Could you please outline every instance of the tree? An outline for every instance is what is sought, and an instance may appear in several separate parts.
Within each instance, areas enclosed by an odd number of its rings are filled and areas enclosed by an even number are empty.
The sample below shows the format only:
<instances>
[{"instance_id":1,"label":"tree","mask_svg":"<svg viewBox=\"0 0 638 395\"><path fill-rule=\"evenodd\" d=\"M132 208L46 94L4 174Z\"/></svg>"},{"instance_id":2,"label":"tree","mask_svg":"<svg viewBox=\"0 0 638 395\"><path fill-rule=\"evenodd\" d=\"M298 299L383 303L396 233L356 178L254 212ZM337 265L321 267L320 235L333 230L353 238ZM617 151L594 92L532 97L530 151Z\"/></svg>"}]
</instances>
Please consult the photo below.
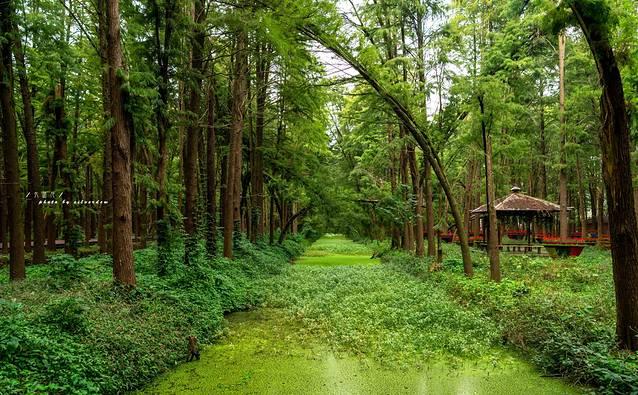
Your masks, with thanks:
<instances>
[{"instance_id":1,"label":"tree","mask_svg":"<svg viewBox=\"0 0 638 395\"><path fill-rule=\"evenodd\" d=\"M207 215L208 219L207 226L207 234L206 243L208 255L213 258L217 253L217 206L216 202L217 196L217 157L216 153L217 147L216 124L216 103L215 80L213 76L210 82L210 87L208 93L207 130L206 160L207 178L206 190L207 206Z\"/></svg>"},{"instance_id":2,"label":"tree","mask_svg":"<svg viewBox=\"0 0 638 395\"><path fill-rule=\"evenodd\" d=\"M3 139L2 144L4 152L4 172L6 187L10 240L10 281L23 280L26 276L24 254L24 236L22 206L22 196L20 190L20 169L18 159L18 147L16 115L13 97L13 83L12 52L13 40L11 36L12 28L12 19L14 15L13 3L8 1L0 2L0 28L3 33L2 42L0 46L0 104L2 115L2 123Z\"/></svg>"},{"instance_id":3,"label":"tree","mask_svg":"<svg viewBox=\"0 0 638 395\"><path fill-rule=\"evenodd\" d=\"M352 66L389 106L395 113L403 125L416 141L423 151L426 158L432 167L447 198L448 203L456 224L464 264L464 271L467 276L473 276L472 262L465 227L449 183L446 177L437 153L423 127L418 123L408 109L395 96L382 86L376 78L344 47L333 38L328 36L315 26L307 25L297 27L303 34L323 45Z\"/></svg>"},{"instance_id":4,"label":"tree","mask_svg":"<svg viewBox=\"0 0 638 395\"><path fill-rule=\"evenodd\" d=\"M227 161L227 174L224 209L224 256L233 259L233 232L239 232L240 226L240 212L239 208L240 198L239 194L241 182L242 144L242 132L247 95L246 81L247 67L247 57L246 48L247 34L241 27L236 35L234 68L232 88L232 121L230 131L229 151Z\"/></svg>"},{"instance_id":5,"label":"tree","mask_svg":"<svg viewBox=\"0 0 638 395\"><path fill-rule=\"evenodd\" d=\"M27 224L33 223L33 250L32 263L45 263L44 240L45 236L44 219L41 206L36 200L35 196L40 196L41 192L41 183L39 169L39 160L37 140L34 118L34 111L32 103L30 88L27 75L26 63L16 22L13 24L14 46L14 55L16 62L18 76L23 106L24 117L23 132L27 147L27 168L29 184L29 191L31 198L27 203ZM30 230L24 229L27 234L27 249L30 250L31 245Z\"/></svg>"},{"instance_id":6,"label":"tree","mask_svg":"<svg viewBox=\"0 0 638 395\"><path fill-rule=\"evenodd\" d=\"M560 225L560 241L567 241L569 226L567 212L567 192L566 155L565 151L566 137L565 96L565 54L566 36L563 29L558 36L559 73L559 102L560 136L560 157L559 180L559 189L560 211L559 219Z\"/></svg>"},{"instance_id":7,"label":"tree","mask_svg":"<svg viewBox=\"0 0 638 395\"><path fill-rule=\"evenodd\" d=\"M164 5L164 21L163 41L161 32L162 22L162 14L157 0L152 0L154 27L155 56L157 64L158 92L158 98L155 110L157 121L158 149L159 153L157 171L158 192L157 197L158 202L156 212L158 245L162 248L166 248L168 241L169 224L166 218L169 204L167 178L169 162L168 141L168 134L171 126L168 115L168 109L170 98L170 91L171 85L170 81L171 55L177 3L173 0L167 0ZM161 271L166 267L165 254L158 254Z\"/></svg>"},{"instance_id":8,"label":"tree","mask_svg":"<svg viewBox=\"0 0 638 395\"><path fill-rule=\"evenodd\" d=\"M98 230L98 243L100 247L100 251L104 253L112 251L112 230L111 225L112 221L113 209L111 202L113 196L112 183L112 161L111 128L107 127L111 111L108 63L108 34L106 0L97 0L98 30L100 63L103 69L100 76L102 100L102 115L105 127L104 138L103 144L104 148L102 168L102 200L110 203L101 205Z\"/></svg>"},{"instance_id":9,"label":"tree","mask_svg":"<svg viewBox=\"0 0 638 395\"><path fill-rule=\"evenodd\" d=\"M493 281L500 282L501 278L500 267L500 255L498 235L498 225L495 204L496 195L495 193L492 157L492 145L491 136L488 131L483 95L478 95L481 117L481 128L484 152L486 200L488 216L488 252L490 263L490 277Z\"/></svg>"},{"instance_id":10,"label":"tree","mask_svg":"<svg viewBox=\"0 0 638 395\"><path fill-rule=\"evenodd\" d=\"M135 286L136 280L133 257L132 232L132 215L131 198L132 194L131 177L131 155L130 146L131 136L126 120L123 92L125 80L124 71L122 65L122 54L120 28L120 21L119 0L106 0L107 40L107 57L109 81L109 89L112 121L113 125L111 129L112 163L112 190L118 192L113 194L113 272L115 281L128 286Z\"/></svg>"},{"instance_id":11,"label":"tree","mask_svg":"<svg viewBox=\"0 0 638 395\"><path fill-rule=\"evenodd\" d=\"M202 0L195 0L193 19L193 28L191 42L191 60L190 69L192 76L188 106L190 120L187 132L185 176L184 180L186 196L185 203L185 229L188 240L188 247L185 255L187 264L196 247L197 219L198 175L199 138L201 133L199 125L199 120L202 84L203 60L203 55L205 40L205 33L202 25L206 17L204 5Z\"/></svg>"},{"instance_id":12,"label":"tree","mask_svg":"<svg viewBox=\"0 0 638 395\"><path fill-rule=\"evenodd\" d=\"M585 36L595 61L599 73L602 92L600 103L602 124L599 137L601 142L603 176L606 190L616 302L616 334L620 347L634 351L638 350L638 227L636 216L627 213L634 213L634 207L630 153L629 124L621 75L615 55L610 42L609 15L610 9L604 0L593 1L571 0L568 4Z\"/></svg>"},{"instance_id":13,"label":"tree","mask_svg":"<svg viewBox=\"0 0 638 395\"><path fill-rule=\"evenodd\" d=\"M270 74L270 47L267 43L257 42L255 52L256 76L256 103L255 126L255 138L253 150L253 159L251 171L251 188L252 206L251 221L252 227L251 232L251 238L253 242L263 237L264 231L264 192L264 138L266 102L268 95L268 86Z\"/></svg>"}]
</instances>

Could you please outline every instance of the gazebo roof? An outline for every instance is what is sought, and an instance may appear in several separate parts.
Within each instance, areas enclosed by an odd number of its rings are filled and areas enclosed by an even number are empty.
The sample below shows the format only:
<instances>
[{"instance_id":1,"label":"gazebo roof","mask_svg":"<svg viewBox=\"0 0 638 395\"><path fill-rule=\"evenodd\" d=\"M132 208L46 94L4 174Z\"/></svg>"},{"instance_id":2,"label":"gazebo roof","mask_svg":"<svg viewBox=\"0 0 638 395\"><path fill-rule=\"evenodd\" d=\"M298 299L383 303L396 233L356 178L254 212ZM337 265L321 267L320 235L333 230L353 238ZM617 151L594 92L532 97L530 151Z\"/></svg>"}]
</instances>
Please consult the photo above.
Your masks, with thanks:
<instances>
[{"instance_id":1,"label":"gazebo roof","mask_svg":"<svg viewBox=\"0 0 638 395\"><path fill-rule=\"evenodd\" d=\"M495 207L497 214L504 215L530 215L548 215L560 211L560 205L539 198L533 197L521 192L520 188L515 186L511 189L512 193L495 201ZM483 214L487 213L487 205L485 204L471 211L472 214Z\"/></svg>"}]
</instances>

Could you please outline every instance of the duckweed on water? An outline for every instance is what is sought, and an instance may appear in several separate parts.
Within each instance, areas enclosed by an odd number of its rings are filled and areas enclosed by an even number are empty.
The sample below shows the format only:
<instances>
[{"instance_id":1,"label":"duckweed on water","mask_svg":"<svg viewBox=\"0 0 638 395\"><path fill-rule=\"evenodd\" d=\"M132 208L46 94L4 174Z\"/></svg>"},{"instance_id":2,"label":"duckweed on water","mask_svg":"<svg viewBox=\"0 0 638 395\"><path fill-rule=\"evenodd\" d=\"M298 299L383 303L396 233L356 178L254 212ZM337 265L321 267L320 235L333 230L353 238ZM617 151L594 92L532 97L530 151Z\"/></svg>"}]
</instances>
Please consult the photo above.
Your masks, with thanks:
<instances>
[{"instance_id":1,"label":"duckweed on water","mask_svg":"<svg viewBox=\"0 0 638 395\"><path fill-rule=\"evenodd\" d=\"M421 393L454 394L463 393L496 394L526 393L561 394L578 393L575 389L555 379L543 378L528 364L497 347L499 340L497 328L476 311L459 307L439 288L426 285L412 276L384 265L362 265L357 263L370 261L367 248L337 237L331 237L317 242L323 250L311 246L312 259L301 259L283 275L269 279L264 283L266 307L250 312L234 313L228 317L227 338L203 351L201 361L182 365L147 389L145 393L163 393L356 394L404 394ZM312 252L358 251L351 261Z\"/></svg>"},{"instance_id":2,"label":"duckweed on water","mask_svg":"<svg viewBox=\"0 0 638 395\"><path fill-rule=\"evenodd\" d=\"M461 309L440 290L427 286L405 274L380 266L368 267L346 266L327 268L299 265L288 276L275 278L271 283L265 299L268 306L283 308L303 322L305 330L322 336L334 346L361 355L370 356L384 363L409 364L437 354L444 353L459 357L484 354L499 341L498 329L490 322L471 309Z\"/></svg>"},{"instance_id":3,"label":"duckweed on water","mask_svg":"<svg viewBox=\"0 0 638 395\"><path fill-rule=\"evenodd\" d=\"M229 316L228 336L219 343L205 349L200 361L182 365L142 392L146 394L223 394L227 393L248 394L488 394L512 394L535 393L563 395L576 394L578 390L555 379L543 378L530 366L506 353L496 353L489 357L475 359L451 365L443 359L432 361L426 368L386 369L370 359L354 357L346 353L336 353L320 343L318 338L299 336L300 324L281 311L269 309L262 309L258 311L235 313Z\"/></svg>"}]
</instances>

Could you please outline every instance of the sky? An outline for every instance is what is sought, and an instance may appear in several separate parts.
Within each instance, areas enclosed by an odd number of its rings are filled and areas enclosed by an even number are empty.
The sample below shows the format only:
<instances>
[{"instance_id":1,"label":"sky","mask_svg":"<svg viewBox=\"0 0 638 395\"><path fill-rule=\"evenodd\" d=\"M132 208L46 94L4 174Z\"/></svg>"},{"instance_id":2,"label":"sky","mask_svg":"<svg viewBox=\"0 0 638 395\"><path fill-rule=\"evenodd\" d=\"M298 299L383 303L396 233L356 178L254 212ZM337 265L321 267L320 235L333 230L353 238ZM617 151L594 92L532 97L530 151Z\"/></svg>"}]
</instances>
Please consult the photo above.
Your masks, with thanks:
<instances>
[{"instance_id":1,"label":"sky","mask_svg":"<svg viewBox=\"0 0 638 395\"><path fill-rule=\"evenodd\" d=\"M313 51L319 60L324 66L328 78L348 78L358 76L358 73L346 62L336 56L330 51L315 43L312 48ZM337 7L342 14L347 15L350 20L355 20L352 6L358 7L364 4L365 0L338 0ZM437 95L432 95L427 99L428 115L431 116L437 111L439 104ZM347 83L345 87L353 88L355 84ZM445 102L445 91L443 95ZM430 27L434 27L433 23ZM429 78L433 78L430 74Z\"/></svg>"},{"instance_id":2,"label":"sky","mask_svg":"<svg viewBox=\"0 0 638 395\"><path fill-rule=\"evenodd\" d=\"M313 51L326 69L327 78L346 78L359 75L348 63L342 60L329 51L317 44L313 44ZM339 0L337 3L337 9L343 14L352 14L352 7L349 1L345 0ZM352 3L357 7L364 3L362 0L352 0Z\"/></svg>"}]
</instances>

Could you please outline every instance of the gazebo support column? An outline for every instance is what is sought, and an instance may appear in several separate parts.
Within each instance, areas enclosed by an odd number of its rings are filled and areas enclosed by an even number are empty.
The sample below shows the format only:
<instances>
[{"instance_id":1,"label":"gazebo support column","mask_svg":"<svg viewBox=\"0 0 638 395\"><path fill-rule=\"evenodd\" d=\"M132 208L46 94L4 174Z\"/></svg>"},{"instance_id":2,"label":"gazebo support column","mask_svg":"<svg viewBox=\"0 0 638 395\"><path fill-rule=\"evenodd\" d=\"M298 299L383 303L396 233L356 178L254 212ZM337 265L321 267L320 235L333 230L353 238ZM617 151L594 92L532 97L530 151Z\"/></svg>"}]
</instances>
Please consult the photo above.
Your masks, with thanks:
<instances>
[{"instance_id":1,"label":"gazebo support column","mask_svg":"<svg viewBox=\"0 0 638 395\"><path fill-rule=\"evenodd\" d=\"M533 217L529 217L527 223L527 234L528 246L531 246L531 240L532 234L531 236L532 227L532 223Z\"/></svg>"}]
</instances>

